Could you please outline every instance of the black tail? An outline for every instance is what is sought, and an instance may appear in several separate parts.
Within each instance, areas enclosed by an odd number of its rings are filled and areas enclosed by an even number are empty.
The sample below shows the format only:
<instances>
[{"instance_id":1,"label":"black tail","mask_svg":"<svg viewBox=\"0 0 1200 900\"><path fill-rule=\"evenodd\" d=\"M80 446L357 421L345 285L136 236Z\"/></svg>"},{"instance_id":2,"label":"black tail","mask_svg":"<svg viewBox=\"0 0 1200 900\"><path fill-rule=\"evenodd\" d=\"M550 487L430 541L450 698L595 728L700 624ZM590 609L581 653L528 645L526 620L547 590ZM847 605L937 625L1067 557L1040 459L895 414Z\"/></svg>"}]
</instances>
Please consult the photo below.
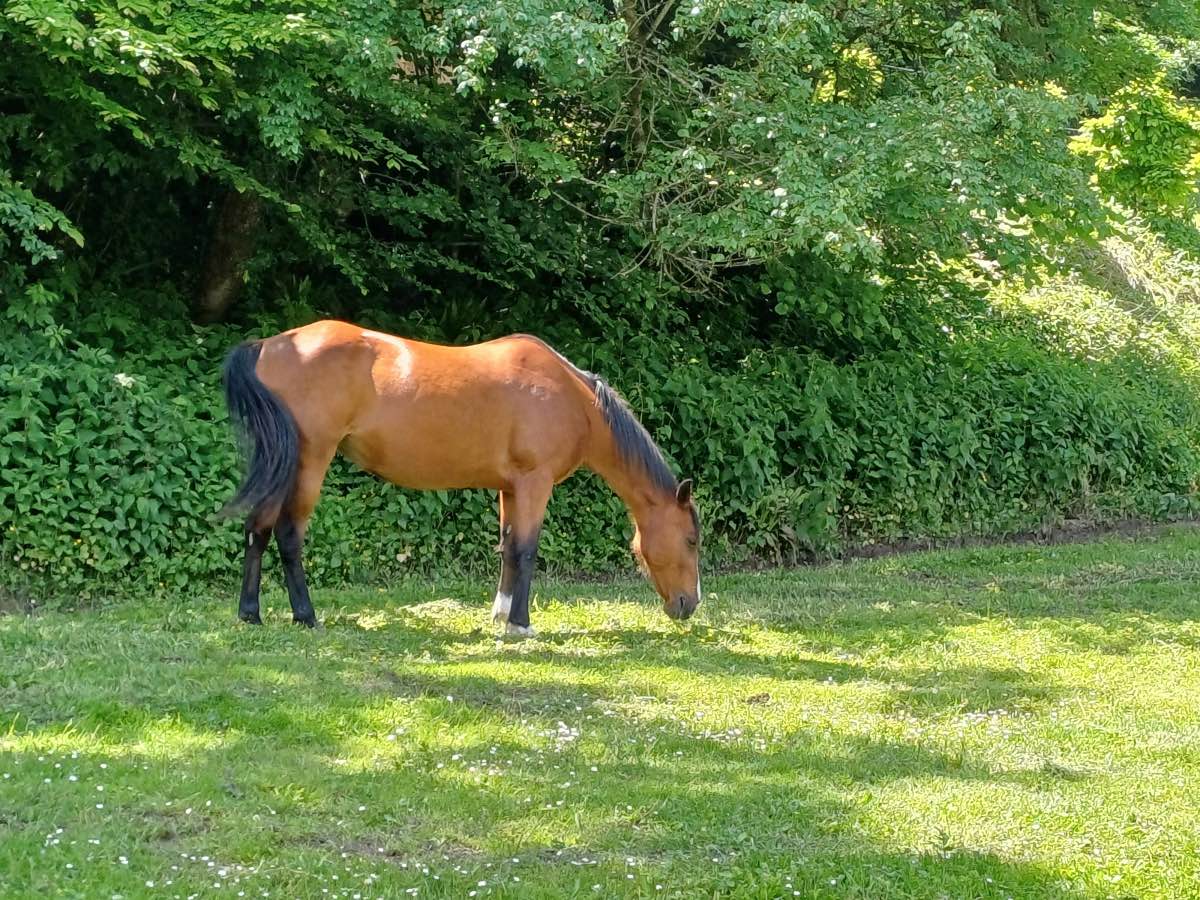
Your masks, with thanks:
<instances>
[{"instance_id":1,"label":"black tail","mask_svg":"<svg viewBox=\"0 0 1200 900\"><path fill-rule=\"evenodd\" d=\"M248 462L245 477L237 493L221 510L221 515L230 516L246 511L262 525L271 525L293 487L299 461L299 437L293 417L280 401L257 377L256 366L261 350L261 341L249 341L236 346L226 358L223 375L228 410Z\"/></svg>"}]
</instances>

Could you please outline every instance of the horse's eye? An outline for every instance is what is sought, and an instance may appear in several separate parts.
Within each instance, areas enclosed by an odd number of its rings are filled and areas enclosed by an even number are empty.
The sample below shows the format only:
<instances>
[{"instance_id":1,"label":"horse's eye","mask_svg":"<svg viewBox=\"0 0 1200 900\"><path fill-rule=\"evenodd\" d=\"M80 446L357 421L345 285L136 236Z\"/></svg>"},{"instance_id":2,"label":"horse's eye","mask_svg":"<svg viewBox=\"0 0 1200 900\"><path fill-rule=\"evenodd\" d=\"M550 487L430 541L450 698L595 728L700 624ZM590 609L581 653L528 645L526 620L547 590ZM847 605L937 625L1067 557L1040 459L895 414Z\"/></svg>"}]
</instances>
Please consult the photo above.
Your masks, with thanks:
<instances>
[{"instance_id":1,"label":"horse's eye","mask_svg":"<svg viewBox=\"0 0 1200 900\"><path fill-rule=\"evenodd\" d=\"M698 544L697 538L688 537L687 540L687 545L691 548L696 548Z\"/></svg>"}]
</instances>

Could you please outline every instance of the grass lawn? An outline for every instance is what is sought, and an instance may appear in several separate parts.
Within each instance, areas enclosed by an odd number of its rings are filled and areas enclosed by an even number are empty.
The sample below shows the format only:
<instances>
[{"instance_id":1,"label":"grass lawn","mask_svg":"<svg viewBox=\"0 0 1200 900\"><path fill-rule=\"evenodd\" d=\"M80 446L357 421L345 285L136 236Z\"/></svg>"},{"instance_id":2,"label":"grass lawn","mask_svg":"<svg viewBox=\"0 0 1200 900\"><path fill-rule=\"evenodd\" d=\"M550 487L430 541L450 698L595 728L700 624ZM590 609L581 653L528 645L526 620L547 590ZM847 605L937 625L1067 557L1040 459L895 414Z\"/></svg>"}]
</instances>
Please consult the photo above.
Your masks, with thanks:
<instances>
[{"instance_id":1,"label":"grass lawn","mask_svg":"<svg viewBox=\"0 0 1200 900\"><path fill-rule=\"evenodd\" d=\"M264 596L265 628L234 624L234 597L166 592L152 604L115 599L90 612L0 616L0 894L6 897L871 897L1200 897L1200 531L1181 528L1153 536L1050 548L1016 547L913 555L811 570L710 578L698 620L686 629L669 623L640 581L599 586L541 581L533 616L539 638L498 640L486 623L491 586L479 580L315 593L325 630L311 633L288 625L285 596L276 586Z\"/></svg>"}]
</instances>

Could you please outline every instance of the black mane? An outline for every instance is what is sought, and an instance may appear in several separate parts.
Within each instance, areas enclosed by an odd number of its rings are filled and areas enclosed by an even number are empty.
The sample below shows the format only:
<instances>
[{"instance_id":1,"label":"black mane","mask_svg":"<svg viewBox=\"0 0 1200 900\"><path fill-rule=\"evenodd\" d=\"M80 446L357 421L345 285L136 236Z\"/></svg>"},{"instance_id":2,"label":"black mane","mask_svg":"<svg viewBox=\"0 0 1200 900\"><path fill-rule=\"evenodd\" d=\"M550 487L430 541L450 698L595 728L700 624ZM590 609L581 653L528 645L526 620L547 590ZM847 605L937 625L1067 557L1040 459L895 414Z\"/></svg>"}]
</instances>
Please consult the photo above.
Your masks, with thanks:
<instances>
[{"instance_id":1,"label":"black mane","mask_svg":"<svg viewBox=\"0 0 1200 900\"><path fill-rule=\"evenodd\" d=\"M526 336L537 342L554 354L578 377L591 387L597 404L612 435L620 457L626 464L640 468L656 487L674 494L678 486L678 481L655 442L627 405L626 401L598 375L580 368L552 347L540 339L532 336ZM693 519L697 515L693 507Z\"/></svg>"},{"instance_id":2,"label":"black mane","mask_svg":"<svg viewBox=\"0 0 1200 900\"><path fill-rule=\"evenodd\" d=\"M583 373L591 380L597 403L611 432L619 454L626 464L639 467L649 478L656 487L674 493L677 487L677 480L657 446L643 425L638 421L623 398L602 379L590 373Z\"/></svg>"}]
</instances>

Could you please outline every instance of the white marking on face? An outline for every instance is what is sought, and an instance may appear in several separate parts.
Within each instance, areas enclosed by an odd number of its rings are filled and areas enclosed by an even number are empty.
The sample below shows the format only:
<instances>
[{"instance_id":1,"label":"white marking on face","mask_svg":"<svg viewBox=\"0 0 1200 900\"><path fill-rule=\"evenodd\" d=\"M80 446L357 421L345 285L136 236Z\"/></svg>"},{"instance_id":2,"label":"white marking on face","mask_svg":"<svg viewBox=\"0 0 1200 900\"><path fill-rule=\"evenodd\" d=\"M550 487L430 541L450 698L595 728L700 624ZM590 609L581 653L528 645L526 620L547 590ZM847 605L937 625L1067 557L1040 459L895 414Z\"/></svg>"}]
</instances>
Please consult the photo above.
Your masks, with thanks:
<instances>
[{"instance_id":1,"label":"white marking on face","mask_svg":"<svg viewBox=\"0 0 1200 900\"><path fill-rule=\"evenodd\" d=\"M492 612L492 616L493 622L500 623L507 623L512 604L512 596L506 593L498 592L495 596Z\"/></svg>"}]
</instances>

